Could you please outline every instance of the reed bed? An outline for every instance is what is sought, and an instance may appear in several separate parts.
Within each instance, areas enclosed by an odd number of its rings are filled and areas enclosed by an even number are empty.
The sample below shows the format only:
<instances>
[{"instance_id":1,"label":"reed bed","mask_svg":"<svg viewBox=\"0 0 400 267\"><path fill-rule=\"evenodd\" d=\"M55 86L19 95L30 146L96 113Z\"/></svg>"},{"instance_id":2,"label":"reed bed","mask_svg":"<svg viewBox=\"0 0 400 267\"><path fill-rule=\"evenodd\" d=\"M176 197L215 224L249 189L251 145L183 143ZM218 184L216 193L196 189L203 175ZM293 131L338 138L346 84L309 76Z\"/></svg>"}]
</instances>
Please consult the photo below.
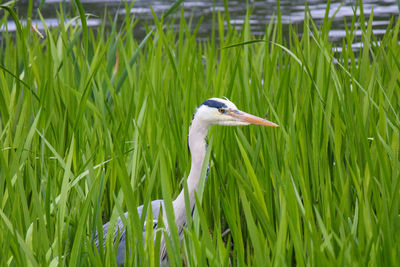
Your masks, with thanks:
<instances>
[{"instance_id":1,"label":"reed bed","mask_svg":"<svg viewBox=\"0 0 400 267\"><path fill-rule=\"evenodd\" d=\"M85 13L79 1L75 1L77 17L67 17L62 10L59 14L60 26L44 30L42 39L29 25L21 25L15 12L7 6L1 6L2 24L12 17L18 24L16 36L2 31L0 69L0 266L71 266L116 265L112 237L108 235L105 249L96 250L93 240L95 231L106 221L116 222L117 218L129 210L126 265L159 266L160 231L149 230L142 247L142 232L145 219L137 217L136 206L161 198L165 199L171 234L167 247L171 266L397 266L400 253L400 163L399 159L400 125L400 71L399 18L392 19L384 36L378 40L372 33L373 16L366 18L362 12L347 22L346 35L338 51L328 37L332 18L328 17L329 2L324 22L317 28L306 9L301 37L291 26L288 37L283 35L279 9L275 20L266 25L265 36L256 39L250 31L248 14L242 30L238 31L229 24L229 14L214 13L214 28L208 41L197 41L196 31L200 25L193 25L182 17L178 2L162 17L154 17L154 25L143 40L136 40L133 32L137 19L127 15L119 26L114 18L105 17L102 25L95 31L87 27ZM170 211L171 201L186 185L185 180L190 168L190 157L187 147L187 133L195 108L208 97L228 97L241 109L279 123L280 128L244 127L238 128L216 127L211 129L209 141L210 172L205 184L197 195L197 210L193 218L189 217L184 239L180 244ZM356 30L362 30L361 50L353 51ZM167 21L173 17L181 22L178 29L173 29ZM128 13L133 4L125 4ZM354 10L362 10L362 2Z\"/></svg>"}]
</instances>

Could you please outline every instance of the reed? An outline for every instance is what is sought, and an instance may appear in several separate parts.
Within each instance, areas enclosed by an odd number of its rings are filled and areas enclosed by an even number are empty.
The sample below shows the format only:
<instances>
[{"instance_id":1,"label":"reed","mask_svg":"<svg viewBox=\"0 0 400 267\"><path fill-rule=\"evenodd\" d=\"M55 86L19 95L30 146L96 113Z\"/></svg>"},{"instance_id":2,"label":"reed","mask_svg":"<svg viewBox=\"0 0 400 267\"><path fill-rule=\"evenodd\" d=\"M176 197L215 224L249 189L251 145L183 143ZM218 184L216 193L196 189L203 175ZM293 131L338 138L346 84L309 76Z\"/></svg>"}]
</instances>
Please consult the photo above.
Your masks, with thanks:
<instances>
[{"instance_id":1,"label":"reed","mask_svg":"<svg viewBox=\"0 0 400 267\"><path fill-rule=\"evenodd\" d=\"M116 265L112 236L107 236L105 249L96 250L93 243L94 233L106 221L114 222L127 210L129 265L159 266L160 231L152 231L136 213L136 206L161 198L167 199L167 207L184 186L190 167L190 157L187 147L187 131L196 106L209 97L228 97L240 108L279 123L279 128L270 129L253 126L242 128L211 128L210 172L202 193L197 195L197 212L194 218L189 217L184 240L179 244L176 230L172 232L167 247L171 266L263 266L267 265L328 266L397 266L400 249L400 163L399 159L400 111L400 74L399 19L392 19L380 41L372 33L373 17L356 16L348 23L340 51L336 51L328 37L331 21L327 14L322 26L316 27L306 8L303 33L300 37L292 27L288 36L283 36L280 13L265 27L265 36L257 41L250 31L248 15L241 32L223 24L227 16L214 12L215 30L205 42L196 41L196 29L178 13L179 29L171 29L166 16L154 19L155 28L140 42L132 33L137 19L126 16L121 27L110 21L111 27L100 26L95 32L86 26L83 7L76 0L79 17L68 18L60 12L60 26L45 29L43 39L27 26L18 24L16 36L4 31L0 64L0 266ZM11 8L1 5L2 25L11 17L18 23L18 16ZM352 47L357 29L362 31L361 49L355 52ZM146 244L142 246L142 228L147 227ZM127 15L132 5L126 5Z\"/></svg>"}]
</instances>

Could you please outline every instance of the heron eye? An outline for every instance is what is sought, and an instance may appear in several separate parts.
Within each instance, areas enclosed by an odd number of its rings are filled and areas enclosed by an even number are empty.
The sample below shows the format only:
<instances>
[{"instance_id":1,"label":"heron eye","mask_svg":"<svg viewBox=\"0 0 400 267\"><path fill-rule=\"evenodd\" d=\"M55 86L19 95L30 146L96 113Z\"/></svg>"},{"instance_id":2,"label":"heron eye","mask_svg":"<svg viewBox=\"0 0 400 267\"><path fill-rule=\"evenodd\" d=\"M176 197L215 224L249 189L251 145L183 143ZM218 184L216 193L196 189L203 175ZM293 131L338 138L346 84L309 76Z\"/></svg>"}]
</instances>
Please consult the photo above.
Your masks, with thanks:
<instances>
[{"instance_id":1,"label":"heron eye","mask_svg":"<svg viewBox=\"0 0 400 267\"><path fill-rule=\"evenodd\" d=\"M223 114L227 111L225 109L221 108L219 108L218 111L219 113Z\"/></svg>"}]
</instances>

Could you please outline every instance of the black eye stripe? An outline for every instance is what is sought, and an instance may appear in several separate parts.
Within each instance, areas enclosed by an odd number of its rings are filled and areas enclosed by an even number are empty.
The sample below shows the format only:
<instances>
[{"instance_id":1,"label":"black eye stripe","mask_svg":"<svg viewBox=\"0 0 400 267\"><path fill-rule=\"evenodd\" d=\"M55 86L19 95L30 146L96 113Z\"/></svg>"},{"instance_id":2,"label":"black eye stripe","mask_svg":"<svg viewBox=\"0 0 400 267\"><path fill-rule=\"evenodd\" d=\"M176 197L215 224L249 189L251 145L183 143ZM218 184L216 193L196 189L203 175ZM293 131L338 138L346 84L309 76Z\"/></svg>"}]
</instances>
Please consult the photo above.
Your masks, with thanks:
<instances>
[{"instance_id":1,"label":"black eye stripe","mask_svg":"<svg viewBox=\"0 0 400 267\"><path fill-rule=\"evenodd\" d=\"M206 105L206 106L219 109L223 108L227 108L227 105L221 102L215 100L209 99L202 103L204 104L201 105Z\"/></svg>"}]
</instances>

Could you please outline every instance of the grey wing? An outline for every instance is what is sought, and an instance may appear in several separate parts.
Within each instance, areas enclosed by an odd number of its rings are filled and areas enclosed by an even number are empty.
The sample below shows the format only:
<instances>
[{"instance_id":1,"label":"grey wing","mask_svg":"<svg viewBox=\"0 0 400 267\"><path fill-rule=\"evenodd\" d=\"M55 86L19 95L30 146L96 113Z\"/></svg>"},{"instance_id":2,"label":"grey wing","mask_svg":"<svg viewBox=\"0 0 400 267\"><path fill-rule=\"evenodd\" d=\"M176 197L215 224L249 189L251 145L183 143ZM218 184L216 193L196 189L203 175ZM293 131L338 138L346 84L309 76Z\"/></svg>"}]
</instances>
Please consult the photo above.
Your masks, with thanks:
<instances>
[{"instance_id":1,"label":"grey wing","mask_svg":"<svg viewBox=\"0 0 400 267\"><path fill-rule=\"evenodd\" d=\"M116 242L119 235L117 257L117 264L123 266L124 264L125 255L126 237L126 230L122 221L120 216L117 221L116 227L114 235L114 245ZM156 229L158 224L158 219L160 210L164 205L163 200L155 200L151 202L153 217L153 229ZM105 241L107 236L109 225L109 221L103 225L103 247L105 247ZM137 208L139 217L142 217L143 206L140 206ZM95 243L98 248L99 246L98 232L96 233L95 239ZM145 238L145 227L143 230L143 243ZM126 218L128 215L128 211L124 215Z\"/></svg>"}]
</instances>

